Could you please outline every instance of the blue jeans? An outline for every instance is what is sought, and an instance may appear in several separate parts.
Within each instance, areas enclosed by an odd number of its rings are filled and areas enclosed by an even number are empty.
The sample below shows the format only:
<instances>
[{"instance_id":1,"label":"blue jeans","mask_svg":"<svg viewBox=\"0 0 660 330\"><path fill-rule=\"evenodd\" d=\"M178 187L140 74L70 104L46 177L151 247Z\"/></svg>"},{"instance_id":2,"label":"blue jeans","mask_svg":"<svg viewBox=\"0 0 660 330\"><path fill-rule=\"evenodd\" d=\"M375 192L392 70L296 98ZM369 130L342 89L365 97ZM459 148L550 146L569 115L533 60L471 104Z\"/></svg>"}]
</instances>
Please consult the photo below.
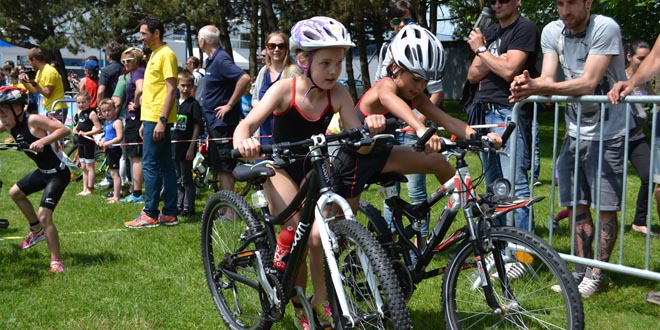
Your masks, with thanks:
<instances>
[{"instance_id":1,"label":"blue jeans","mask_svg":"<svg viewBox=\"0 0 660 330\"><path fill-rule=\"evenodd\" d=\"M143 147L142 160L144 180L144 195L145 203L144 210L151 218L158 218L159 214L159 205L161 198L161 189L164 205L162 211L163 215L173 216L177 216L177 178L173 161L172 160L170 125L166 126L164 139L157 141L153 141L153 132L157 123L144 121L143 124Z\"/></svg>"},{"instance_id":2,"label":"blue jeans","mask_svg":"<svg viewBox=\"0 0 660 330\"><path fill-rule=\"evenodd\" d=\"M525 148L522 134L517 127L515 132L510 138L517 137L517 146L516 155L511 154L512 145L509 142L504 149L510 156L489 157L489 155L482 153L482 164L485 170L485 179L487 185L499 178L506 178L511 182L514 187L514 196L518 198L525 198L530 197L530 194L527 171L523 168L523 164L525 153ZM511 121L512 109L501 107L486 112L486 124L494 124L507 123ZM515 227L520 229L529 230L530 207L515 209L514 215L515 223ZM512 161L515 161L516 168L514 181L509 176ZM502 135L505 128L490 128L489 131ZM534 232L533 217L532 212L532 224L531 231Z\"/></svg>"},{"instance_id":3,"label":"blue jeans","mask_svg":"<svg viewBox=\"0 0 660 330\"><path fill-rule=\"evenodd\" d=\"M426 182L426 174L410 174L406 175L408 181L407 184L409 199L411 204L416 205L422 203L427 199ZM412 145L420 139L417 136L405 133L397 133L397 144L402 145ZM383 214L384 218L390 227L392 228L391 224L392 214L388 206L384 202L383 209ZM423 237L427 237L429 232L430 213L428 213L424 224L421 229L421 233ZM400 191L400 186L397 182L397 191Z\"/></svg>"}]
</instances>

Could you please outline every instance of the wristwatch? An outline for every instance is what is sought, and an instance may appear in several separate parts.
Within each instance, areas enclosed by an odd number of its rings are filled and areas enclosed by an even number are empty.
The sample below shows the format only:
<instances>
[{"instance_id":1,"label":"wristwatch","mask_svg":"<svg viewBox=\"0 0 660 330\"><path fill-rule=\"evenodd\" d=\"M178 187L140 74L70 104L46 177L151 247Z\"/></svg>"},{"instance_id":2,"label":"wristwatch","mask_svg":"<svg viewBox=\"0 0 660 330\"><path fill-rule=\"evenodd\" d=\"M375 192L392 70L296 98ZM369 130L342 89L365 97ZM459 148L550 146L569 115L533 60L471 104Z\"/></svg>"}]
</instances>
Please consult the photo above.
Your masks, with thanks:
<instances>
[{"instance_id":1,"label":"wristwatch","mask_svg":"<svg viewBox=\"0 0 660 330\"><path fill-rule=\"evenodd\" d=\"M163 116L162 115L159 119L160 122L164 124L168 123L167 122L167 118Z\"/></svg>"},{"instance_id":2,"label":"wristwatch","mask_svg":"<svg viewBox=\"0 0 660 330\"><path fill-rule=\"evenodd\" d=\"M489 50L484 46L480 46L475 52L476 55L477 53L477 55L487 51Z\"/></svg>"}]
</instances>

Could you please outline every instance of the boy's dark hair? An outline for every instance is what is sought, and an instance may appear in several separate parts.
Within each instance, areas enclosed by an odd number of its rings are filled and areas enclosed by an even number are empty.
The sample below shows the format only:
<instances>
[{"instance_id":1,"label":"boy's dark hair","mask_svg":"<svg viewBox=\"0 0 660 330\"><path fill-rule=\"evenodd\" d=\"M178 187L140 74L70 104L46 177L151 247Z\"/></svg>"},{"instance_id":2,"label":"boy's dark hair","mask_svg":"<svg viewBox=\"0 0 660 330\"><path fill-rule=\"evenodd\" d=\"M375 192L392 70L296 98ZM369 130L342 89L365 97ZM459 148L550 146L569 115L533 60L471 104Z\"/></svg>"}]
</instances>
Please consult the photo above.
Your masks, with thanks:
<instances>
[{"instance_id":1,"label":"boy's dark hair","mask_svg":"<svg viewBox=\"0 0 660 330\"><path fill-rule=\"evenodd\" d=\"M161 20L155 17L150 16L146 16L148 17L143 18L139 26L146 25L149 32L153 33L157 30L161 31L160 32L160 39L162 42L165 32L164 26Z\"/></svg>"},{"instance_id":2,"label":"boy's dark hair","mask_svg":"<svg viewBox=\"0 0 660 330\"><path fill-rule=\"evenodd\" d=\"M106 54L113 60L111 61L120 62L121 58L121 54L122 54L125 48L124 46L115 41L113 41L106 45L105 50Z\"/></svg>"},{"instance_id":3,"label":"boy's dark hair","mask_svg":"<svg viewBox=\"0 0 660 330\"><path fill-rule=\"evenodd\" d=\"M179 80L186 80L194 82L194 78L193 74L186 70L181 70L180 72L179 70L178 76Z\"/></svg>"}]
</instances>

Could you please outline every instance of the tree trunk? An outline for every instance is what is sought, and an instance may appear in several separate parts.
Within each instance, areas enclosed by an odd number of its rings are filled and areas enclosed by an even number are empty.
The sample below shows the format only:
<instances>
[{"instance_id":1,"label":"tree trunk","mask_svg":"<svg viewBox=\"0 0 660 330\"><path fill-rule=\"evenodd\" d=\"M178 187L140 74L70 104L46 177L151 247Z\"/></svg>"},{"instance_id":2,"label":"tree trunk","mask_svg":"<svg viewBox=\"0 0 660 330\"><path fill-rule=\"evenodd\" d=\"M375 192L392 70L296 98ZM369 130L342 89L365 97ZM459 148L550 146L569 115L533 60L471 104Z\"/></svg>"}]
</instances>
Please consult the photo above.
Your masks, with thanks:
<instances>
[{"instance_id":1,"label":"tree trunk","mask_svg":"<svg viewBox=\"0 0 660 330\"><path fill-rule=\"evenodd\" d=\"M233 59L233 50L229 34L229 24L226 18L228 13L227 8L232 5L229 0L218 0L218 13L219 11L218 20L218 27L220 35L220 43L222 48L227 52L229 56Z\"/></svg>"},{"instance_id":2,"label":"tree trunk","mask_svg":"<svg viewBox=\"0 0 660 330\"><path fill-rule=\"evenodd\" d=\"M251 77L256 77L257 73L257 55L259 31L258 27L259 25L259 7L259 0L250 0L251 11L251 15L250 22L251 26L249 44L250 51L249 52L249 73Z\"/></svg>"}]
</instances>

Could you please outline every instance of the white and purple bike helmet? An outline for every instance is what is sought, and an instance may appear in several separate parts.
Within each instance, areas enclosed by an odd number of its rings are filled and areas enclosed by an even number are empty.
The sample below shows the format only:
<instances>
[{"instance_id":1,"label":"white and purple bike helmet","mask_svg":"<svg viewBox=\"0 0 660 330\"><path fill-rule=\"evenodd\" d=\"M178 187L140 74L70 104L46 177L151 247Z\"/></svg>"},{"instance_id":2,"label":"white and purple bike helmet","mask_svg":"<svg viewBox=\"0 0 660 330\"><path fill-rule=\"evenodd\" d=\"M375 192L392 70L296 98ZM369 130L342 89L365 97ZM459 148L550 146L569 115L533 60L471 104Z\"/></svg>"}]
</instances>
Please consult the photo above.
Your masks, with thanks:
<instances>
[{"instance_id":1,"label":"white and purple bike helmet","mask_svg":"<svg viewBox=\"0 0 660 330\"><path fill-rule=\"evenodd\" d=\"M351 41L350 35L343 24L333 18L322 16L316 16L308 19L300 21L293 26L291 30L291 36L289 42L291 52L306 51L310 52L307 67L303 66L299 60L297 62L298 66L303 70L305 74L312 82L312 86L305 95L306 96L313 87L322 90L311 77L310 67L313 60L315 51L322 48L330 48L337 47L347 49L356 45Z\"/></svg>"},{"instance_id":2,"label":"white and purple bike helmet","mask_svg":"<svg viewBox=\"0 0 660 330\"><path fill-rule=\"evenodd\" d=\"M396 35L390 44L388 49L392 56L393 61L400 67L410 72L415 76L428 81L440 80L442 78L445 62L444 50L441 43L436 36L426 29L416 24L409 24L402 28Z\"/></svg>"},{"instance_id":3,"label":"white and purple bike helmet","mask_svg":"<svg viewBox=\"0 0 660 330\"><path fill-rule=\"evenodd\" d=\"M356 46L351 40L350 35L342 23L332 18L323 16L318 16L297 22L291 29L290 45L290 49L292 53L299 51L311 51L322 48L337 47L347 48Z\"/></svg>"}]
</instances>

